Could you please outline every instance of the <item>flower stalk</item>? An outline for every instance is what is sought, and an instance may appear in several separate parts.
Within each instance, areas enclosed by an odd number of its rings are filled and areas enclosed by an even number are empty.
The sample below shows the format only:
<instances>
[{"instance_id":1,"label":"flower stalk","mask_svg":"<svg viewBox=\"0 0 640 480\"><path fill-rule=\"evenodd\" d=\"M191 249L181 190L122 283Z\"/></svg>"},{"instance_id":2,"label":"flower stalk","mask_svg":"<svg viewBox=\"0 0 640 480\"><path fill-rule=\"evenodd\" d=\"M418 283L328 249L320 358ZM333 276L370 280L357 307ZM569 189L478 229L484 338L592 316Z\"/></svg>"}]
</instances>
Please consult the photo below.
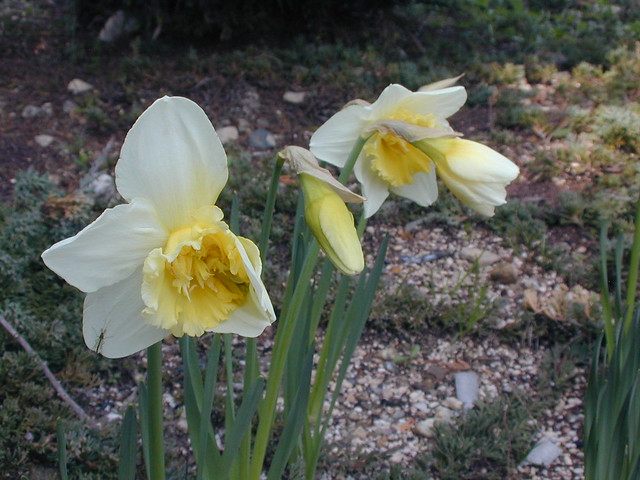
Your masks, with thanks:
<instances>
[{"instance_id":1,"label":"flower stalk","mask_svg":"<svg viewBox=\"0 0 640 480\"><path fill-rule=\"evenodd\" d=\"M163 426L163 408L162 385L162 375L161 371L162 363L162 358L161 341L147 348L147 378L149 401L148 422L149 420L149 468L150 466L149 478L153 480L165 480L165 456Z\"/></svg>"}]
</instances>

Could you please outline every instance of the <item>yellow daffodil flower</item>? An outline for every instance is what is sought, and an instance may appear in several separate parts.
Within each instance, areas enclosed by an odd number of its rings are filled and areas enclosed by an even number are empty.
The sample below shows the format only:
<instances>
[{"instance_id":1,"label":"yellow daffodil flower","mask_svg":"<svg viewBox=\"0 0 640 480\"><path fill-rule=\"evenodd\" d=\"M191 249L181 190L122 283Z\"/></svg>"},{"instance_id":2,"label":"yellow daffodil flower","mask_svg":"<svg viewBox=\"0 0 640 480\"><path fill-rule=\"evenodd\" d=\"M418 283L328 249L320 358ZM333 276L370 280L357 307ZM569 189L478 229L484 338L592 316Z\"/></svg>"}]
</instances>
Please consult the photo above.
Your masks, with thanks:
<instances>
[{"instance_id":1,"label":"yellow daffodil flower","mask_svg":"<svg viewBox=\"0 0 640 480\"><path fill-rule=\"evenodd\" d=\"M41 255L45 264L69 283L87 294L84 305L83 334L88 347L108 357L123 357L152 345L170 334L198 336L206 332L235 333L254 338L276 319L272 304L260 278L261 263L258 249L250 240L234 235L223 220L223 212L214 204L228 178L226 154L216 133L203 110L191 100L178 97L164 97L152 104L138 119L125 139L116 168L116 187L127 203L107 210L78 234L55 244Z\"/></svg>"},{"instance_id":2,"label":"yellow daffodil flower","mask_svg":"<svg viewBox=\"0 0 640 480\"><path fill-rule=\"evenodd\" d=\"M495 206L505 203L505 186L517 176L518 168L506 158L485 146L456 138L461 135L452 129L446 119L458 110L466 100L466 93L463 87L451 86L458 78L446 80L424 87L417 92L412 92L401 85L393 84L388 86L373 104L360 101L353 102L332 117L315 132L310 141L310 149L318 158L342 168L359 137L367 139L354 166L354 172L367 199L364 204L366 217L370 217L380 208L390 191L424 206L432 204L438 197L436 171L446 184L461 201L483 214L492 215Z\"/></svg>"},{"instance_id":3,"label":"yellow daffodil flower","mask_svg":"<svg viewBox=\"0 0 640 480\"><path fill-rule=\"evenodd\" d=\"M354 275L362 271L364 267L364 258L361 245L352 214L344 202L360 203L364 201L363 197L357 195L333 178L329 171L319 166L317 161L311 152L300 147L290 146L278 154L279 159L287 161L292 169L296 171L300 180L305 201L305 220L323 250L335 266L342 272L348 275Z\"/></svg>"}]
</instances>

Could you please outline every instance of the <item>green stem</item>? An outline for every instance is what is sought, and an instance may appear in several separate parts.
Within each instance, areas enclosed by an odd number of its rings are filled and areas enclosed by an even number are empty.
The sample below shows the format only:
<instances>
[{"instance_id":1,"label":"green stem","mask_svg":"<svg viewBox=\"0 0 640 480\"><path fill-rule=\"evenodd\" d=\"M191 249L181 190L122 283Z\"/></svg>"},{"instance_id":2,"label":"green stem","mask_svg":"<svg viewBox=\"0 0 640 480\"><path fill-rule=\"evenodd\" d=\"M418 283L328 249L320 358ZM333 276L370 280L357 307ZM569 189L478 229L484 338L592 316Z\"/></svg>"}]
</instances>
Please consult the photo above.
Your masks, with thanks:
<instances>
[{"instance_id":1,"label":"green stem","mask_svg":"<svg viewBox=\"0 0 640 480\"><path fill-rule=\"evenodd\" d=\"M274 168L268 193L264 211L259 244L259 248L262 262L264 263L268 246L268 242L272 223L275 204L280 175L283 167L283 162L278 159Z\"/></svg>"},{"instance_id":2,"label":"green stem","mask_svg":"<svg viewBox=\"0 0 640 480\"><path fill-rule=\"evenodd\" d=\"M162 358L161 341L147 348L147 377L149 401L149 413L148 411L149 424L150 477L154 480L165 480L165 474L164 440L163 435L163 410L162 387Z\"/></svg>"},{"instance_id":3,"label":"green stem","mask_svg":"<svg viewBox=\"0 0 640 480\"><path fill-rule=\"evenodd\" d=\"M287 312L286 317L280 319L279 327L276 336L267 383L267 387L265 397L259 412L259 422L254 445L253 457L248 479L259 480L275 416L276 406L285 366L287 355L296 325L295 319L299 314L305 296L308 292L308 284L316 264L319 251L319 244L313 239L310 244Z\"/></svg>"},{"instance_id":4,"label":"green stem","mask_svg":"<svg viewBox=\"0 0 640 480\"><path fill-rule=\"evenodd\" d=\"M369 137L365 138L359 137L352 149L347 159L338 179L341 183L345 184L353 170L353 169L363 147Z\"/></svg>"},{"instance_id":5,"label":"green stem","mask_svg":"<svg viewBox=\"0 0 640 480\"><path fill-rule=\"evenodd\" d=\"M626 315L624 329L625 334L630 330L634 309L638 277L638 271L640 264L640 198L636 207L635 227L633 243L631 253L627 292L626 307Z\"/></svg>"},{"instance_id":6,"label":"green stem","mask_svg":"<svg viewBox=\"0 0 640 480\"><path fill-rule=\"evenodd\" d=\"M276 157L276 162L273 170L262 220L261 233L259 243L260 258L263 266L265 262L272 223L280 176L285 162ZM244 392L246 393L257 377L259 373L258 368L256 338L246 338L246 350L244 380ZM243 440L239 456L240 460L239 465L239 469L240 478L247 478L248 474L251 443L251 437L248 433Z\"/></svg>"}]
</instances>

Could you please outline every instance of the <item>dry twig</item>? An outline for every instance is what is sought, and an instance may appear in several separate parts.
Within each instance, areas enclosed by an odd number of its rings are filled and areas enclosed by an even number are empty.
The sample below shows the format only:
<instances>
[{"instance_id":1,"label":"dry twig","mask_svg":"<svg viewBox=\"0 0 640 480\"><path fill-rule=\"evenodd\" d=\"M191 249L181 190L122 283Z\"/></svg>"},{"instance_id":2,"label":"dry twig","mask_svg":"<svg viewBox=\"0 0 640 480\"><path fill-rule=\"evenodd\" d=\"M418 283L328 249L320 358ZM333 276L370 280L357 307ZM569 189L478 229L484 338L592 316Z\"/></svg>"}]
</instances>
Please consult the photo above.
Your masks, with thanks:
<instances>
[{"instance_id":1,"label":"dry twig","mask_svg":"<svg viewBox=\"0 0 640 480\"><path fill-rule=\"evenodd\" d=\"M45 375L63 401L67 403L78 416L79 418L88 422L93 425L94 423L93 419L71 398L62 385L53 374L46 363L30 345L25 338L21 336L5 318L0 314L0 323L15 340L22 346L25 351L36 359L40 365Z\"/></svg>"}]
</instances>

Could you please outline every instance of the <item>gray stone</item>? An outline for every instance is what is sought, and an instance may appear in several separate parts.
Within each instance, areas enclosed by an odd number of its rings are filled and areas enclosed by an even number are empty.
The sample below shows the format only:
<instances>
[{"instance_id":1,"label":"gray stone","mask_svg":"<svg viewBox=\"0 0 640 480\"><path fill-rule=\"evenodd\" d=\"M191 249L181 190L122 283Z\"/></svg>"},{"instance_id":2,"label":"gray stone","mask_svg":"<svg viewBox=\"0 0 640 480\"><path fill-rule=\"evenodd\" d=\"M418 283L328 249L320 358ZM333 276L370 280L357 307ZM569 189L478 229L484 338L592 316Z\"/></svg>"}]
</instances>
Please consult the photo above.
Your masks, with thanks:
<instances>
[{"instance_id":1,"label":"gray stone","mask_svg":"<svg viewBox=\"0 0 640 480\"><path fill-rule=\"evenodd\" d=\"M397 365L394 362L390 361L385 361L384 364L385 369L390 372L392 373L396 373L398 369Z\"/></svg>"},{"instance_id":2,"label":"gray stone","mask_svg":"<svg viewBox=\"0 0 640 480\"><path fill-rule=\"evenodd\" d=\"M255 116L256 112L260 109L260 96L258 92L252 89L246 91L244 98L241 100L242 110L246 116L250 118Z\"/></svg>"},{"instance_id":3,"label":"gray stone","mask_svg":"<svg viewBox=\"0 0 640 480\"><path fill-rule=\"evenodd\" d=\"M177 422L176 425L178 429L186 433L188 432L188 423L185 416L181 416Z\"/></svg>"},{"instance_id":4,"label":"gray stone","mask_svg":"<svg viewBox=\"0 0 640 480\"><path fill-rule=\"evenodd\" d=\"M437 380L441 380L445 378L450 371L446 368L437 364L430 364L424 369L424 373L431 376Z\"/></svg>"},{"instance_id":5,"label":"gray stone","mask_svg":"<svg viewBox=\"0 0 640 480\"><path fill-rule=\"evenodd\" d=\"M428 220L426 217L424 217L412 221L406 224L404 228L407 233L410 233L423 227L424 223Z\"/></svg>"},{"instance_id":6,"label":"gray stone","mask_svg":"<svg viewBox=\"0 0 640 480\"><path fill-rule=\"evenodd\" d=\"M52 135L41 134L34 137L34 141L39 145L46 148L47 147L51 145L55 139Z\"/></svg>"},{"instance_id":7,"label":"gray stone","mask_svg":"<svg viewBox=\"0 0 640 480\"><path fill-rule=\"evenodd\" d=\"M115 183L113 177L108 174L104 173L101 174L89 183L89 190L96 200L98 202L102 204L107 204L111 199L115 197L116 193Z\"/></svg>"},{"instance_id":8,"label":"gray stone","mask_svg":"<svg viewBox=\"0 0 640 480\"><path fill-rule=\"evenodd\" d=\"M72 100L65 100L63 104L62 105L62 111L67 114L70 114L76 111L76 108L78 108L78 105Z\"/></svg>"},{"instance_id":9,"label":"gray stone","mask_svg":"<svg viewBox=\"0 0 640 480\"><path fill-rule=\"evenodd\" d=\"M494 253L488 251L473 247L466 247L461 250L460 255L463 258L472 262L478 259L479 266L485 266L494 264L500 261L500 256Z\"/></svg>"},{"instance_id":10,"label":"gray stone","mask_svg":"<svg viewBox=\"0 0 640 480\"><path fill-rule=\"evenodd\" d=\"M513 264L506 262L501 262L494 266L489 275L491 280L498 283L503 284L512 284L517 282L519 273L517 269Z\"/></svg>"},{"instance_id":11,"label":"gray stone","mask_svg":"<svg viewBox=\"0 0 640 480\"><path fill-rule=\"evenodd\" d=\"M76 103L71 100L65 100L63 104L63 112L67 114L70 114L74 112L78 107Z\"/></svg>"},{"instance_id":12,"label":"gray stone","mask_svg":"<svg viewBox=\"0 0 640 480\"><path fill-rule=\"evenodd\" d=\"M304 102L306 96L306 92L302 92L286 91L283 96L283 100L288 103L295 104L300 104Z\"/></svg>"},{"instance_id":13,"label":"gray stone","mask_svg":"<svg viewBox=\"0 0 640 480\"><path fill-rule=\"evenodd\" d=\"M462 402L465 408L472 408L475 402L477 401L479 393L479 379L477 374L472 371L464 371L462 372L457 372L455 376L456 398Z\"/></svg>"},{"instance_id":14,"label":"gray stone","mask_svg":"<svg viewBox=\"0 0 640 480\"><path fill-rule=\"evenodd\" d=\"M44 114L48 116L52 116L53 114L53 105L51 102L47 102L43 104L42 103L41 108Z\"/></svg>"},{"instance_id":15,"label":"gray stone","mask_svg":"<svg viewBox=\"0 0 640 480\"><path fill-rule=\"evenodd\" d=\"M351 433L351 434L353 438L357 438L363 440L367 438L368 437L368 433L363 427L359 426L358 425Z\"/></svg>"},{"instance_id":16,"label":"gray stone","mask_svg":"<svg viewBox=\"0 0 640 480\"><path fill-rule=\"evenodd\" d=\"M562 454L562 449L557 446L549 437L543 437L533 448L526 457L525 462L527 462L536 465L548 467Z\"/></svg>"},{"instance_id":17,"label":"gray stone","mask_svg":"<svg viewBox=\"0 0 640 480\"><path fill-rule=\"evenodd\" d=\"M250 122L243 118L242 118L238 120L238 129L240 133L248 134L251 130L251 126Z\"/></svg>"},{"instance_id":18,"label":"gray stone","mask_svg":"<svg viewBox=\"0 0 640 480\"><path fill-rule=\"evenodd\" d=\"M435 419L439 421L447 422L447 423L451 421L453 417L453 411L443 406L440 406L436 408L435 415Z\"/></svg>"},{"instance_id":19,"label":"gray stone","mask_svg":"<svg viewBox=\"0 0 640 480\"><path fill-rule=\"evenodd\" d=\"M90 91L94 88L91 84L83 80L77 78L70 81L66 89L75 95L76 95Z\"/></svg>"},{"instance_id":20,"label":"gray stone","mask_svg":"<svg viewBox=\"0 0 640 480\"><path fill-rule=\"evenodd\" d=\"M458 399L455 397L448 397L443 401L442 405L452 410L460 410L464 406L463 402Z\"/></svg>"},{"instance_id":21,"label":"gray stone","mask_svg":"<svg viewBox=\"0 0 640 480\"><path fill-rule=\"evenodd\" d=\"M22 117L26 119L33 118L40 116L44 114L42 108L34 105L26 105L22 111Z\"/></svg>"},{"instance_id":22,"label":"gray stone","mask_svg":"<svg viewBox=\"0 0 640 480\"><path fill-rule=\"evenodd\" d=\"M393 420L398 421L404 418L405 414L403 410L401 409L396 409L392 414L392 416L391 416Z\"/></svg>"},{"instance_id":23,"label":"gray stone","mask_svg":"<svg viewBox=\"0 0 640 480\"><path fill-rule=\"evenodd\" d=\"M414 430L417 434L421 435L427 438L433 438L434 434L433 430L437 419L432 418L428 418L419 422L415 425Z\"/></svg>"},{"instance_id":24,"label":"gray stone","mask_svg":"<svg viewBox=\"0 0 640 480\"><path fill-rule=\"evenodd\" d=\"M259 128L252 133L249 139L249 143L252 147L262 149L270 149L275 147L276 143L275 138L270 132L265 129Z\"/></svg>"},{"instance_id":25,"label":"gray stone","mask_svg":"<svg viewBox=\"0 0 640 480\"><path fill-rule=\"evenodd\" d=\"M217 129L217 133L220 140L223 144L227 144L234 141L238 140L239 134L238 129L234 126L226 126L219 129Z\"/></svg>"},{"instance_id":26,"label":"gray stone","mask_svg":"<svg viewBox=\"0 0 640 480\"><path fill-rule=\"evenodd\" d=\"M98 36L98 39L103 42L108 43L113 42L124 35L134 32L137 28L138 24L135 18L129 15L122 10L117 10L112 16L107 19Z\"/></svg>"},{"instance_id":27,"label":"gray stone","mask_svg":"<svg viewBox=\"0 0 640 480\"><path fill-rule=\"evenodd\" d=\"M411 405L417 410L421 412L426 413L429 411L428 405L424 402L417 402Z\"/></svg>"},{"instance_id":28,"label":"gray stone","mask_svg":"<svg viewBox=\"0 0 640 480\"><path fill-rule=\"evenodd\" d=\"M267 129L271 126L272 120L264 117L260 117L256 119L256 124L258 128Z\"/></svg>"},{"instance_id":29,"label":"gray stone","mask_svg":"<svg viewBox=\"0 0 640 480\"><path fill-rule=\"evenodd\" d=\"M123 419L122 415L114 412L110 412L104 417L110 422L119 421Z\"/></svg>"}]
</instances>

